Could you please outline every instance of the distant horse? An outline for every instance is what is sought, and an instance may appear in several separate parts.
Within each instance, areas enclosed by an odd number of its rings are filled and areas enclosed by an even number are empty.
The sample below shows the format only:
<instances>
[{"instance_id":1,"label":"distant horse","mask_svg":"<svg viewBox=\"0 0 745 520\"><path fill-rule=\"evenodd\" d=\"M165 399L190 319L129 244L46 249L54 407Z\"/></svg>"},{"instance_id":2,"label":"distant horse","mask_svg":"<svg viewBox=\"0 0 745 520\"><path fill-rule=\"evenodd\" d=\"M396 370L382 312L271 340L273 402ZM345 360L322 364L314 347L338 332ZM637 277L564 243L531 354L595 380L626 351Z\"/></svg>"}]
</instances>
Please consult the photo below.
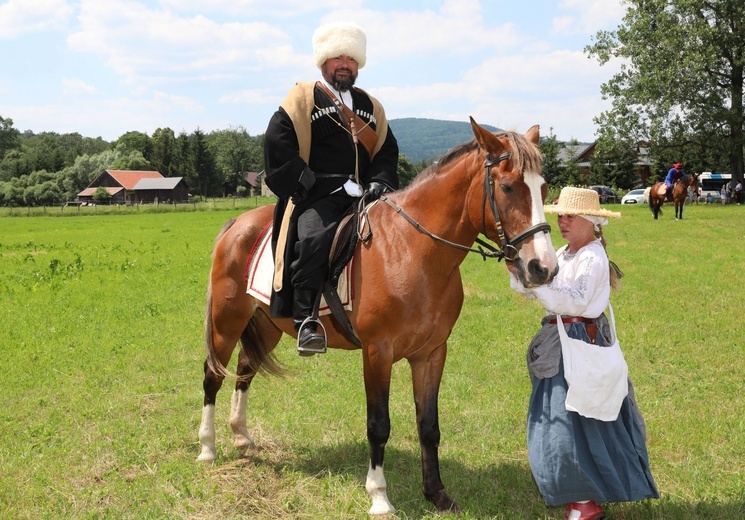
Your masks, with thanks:
<instances>
[{"instance_id":1,"label":"distant horse","mask_svg":"<svg viewBox=\"0 0 745 520\"><path fill-rule=\"evenodd\" d=\"M658 182L653 185L650 191L649 198L649 205L655 220L658 216L662 214L662 206L666 201L674 203L675 209L675 220L682 219L685 202L688 197L688 188L691 187L697 188L698 178L696 174L691 175L685 175L675 182L669 196L667 193L667 189L664 182Z\"/></svg>"},{"instance_id":2,"label":"distant horse","mask_svg":"<svg viewBox=\"0 0 745 520\"><path fill-rule=\"evenodd\" d=\"M462 308L464 296L459 266L481 233L498 245L507 267L526 287L550 283L557 271L557 260L543 210L547 187L541 173L538 125L531 128L524 136L510 131L494 135L471 120L475 140L456 148L417 176L408 188L388 195L368 208L367 217L373 237L358 243L355 253L352 293L356 296L348 316L361 343L367 406L367 434L370 450L366 489L372 498L371 515L396 512L388 500L383 469L384 450L390 434L389 391L393 363L405 358L411 366L418 433L420 441L424 495L441 512L460 510L460 506L447 495L440 475L438 451L439 439L438 394L446 357L448 338ZM246 426L247 388L258 371L282 374L273 351L283 333L296 337L292 318L270 318L269 306L246 293L245 263L262 230L272 221L272 205L251 210L228 222L217 236L207 297L205 334L204 399L199 437L202 448L198 460L209 461L216 459L214 418L216 397L225 377L231 375L226 369L238 340L242 342L230 417L236 448L255 446ZM331 316L321 317L331 348L356 349Z\"/></svg>"}]
</instances>

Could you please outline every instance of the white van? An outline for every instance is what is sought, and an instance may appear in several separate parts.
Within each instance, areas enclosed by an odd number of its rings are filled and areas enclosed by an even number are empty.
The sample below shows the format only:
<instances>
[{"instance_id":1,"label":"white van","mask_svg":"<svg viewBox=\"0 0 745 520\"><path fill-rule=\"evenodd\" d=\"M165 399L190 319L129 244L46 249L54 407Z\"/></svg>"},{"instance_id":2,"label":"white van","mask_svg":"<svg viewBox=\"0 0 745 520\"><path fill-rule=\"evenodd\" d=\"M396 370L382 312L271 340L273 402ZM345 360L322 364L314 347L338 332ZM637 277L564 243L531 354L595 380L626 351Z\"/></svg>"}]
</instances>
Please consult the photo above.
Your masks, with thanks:
<instances>
[{"instance_id":1,"label":"white van","mask_svg":"<svg viewBox=\"0 0 745 520\"><path fill-rule=\"evenodd\" d=\"M699 185L701 192L699 200L703 202L707 200L709 195L711 195L714 201L720 201L721 198L720 193L722 185L729 183L732 178L732 174L724 174L708 172L699 173Z\"/></svg>"}]
</instances>

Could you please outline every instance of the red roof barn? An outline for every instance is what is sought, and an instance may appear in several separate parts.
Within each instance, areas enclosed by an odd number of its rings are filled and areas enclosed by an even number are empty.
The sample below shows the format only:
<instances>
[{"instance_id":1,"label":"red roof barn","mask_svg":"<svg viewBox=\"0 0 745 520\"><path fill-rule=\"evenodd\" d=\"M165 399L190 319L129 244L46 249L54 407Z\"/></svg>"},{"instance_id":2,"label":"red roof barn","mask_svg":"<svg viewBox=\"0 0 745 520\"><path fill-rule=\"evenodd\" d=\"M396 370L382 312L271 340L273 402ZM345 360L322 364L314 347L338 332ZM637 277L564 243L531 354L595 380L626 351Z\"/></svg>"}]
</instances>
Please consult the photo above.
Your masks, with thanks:
<instances>
[{"instance_id":1,"label":"red roof barn","mask_svg":"<svg viewBox=\"0 0 745 520\"><path fill-rule=\"evenodd\" d=\"M183 202L188 200L188 189L182 177L164 178L158 171L105 170L84 190L78 194L78 199L83 202L92 202L94 194L99 187L104 187L112 197L112 202L129 204L143 202L153 202L153 200Z\"/></svg>"}]
</instances>

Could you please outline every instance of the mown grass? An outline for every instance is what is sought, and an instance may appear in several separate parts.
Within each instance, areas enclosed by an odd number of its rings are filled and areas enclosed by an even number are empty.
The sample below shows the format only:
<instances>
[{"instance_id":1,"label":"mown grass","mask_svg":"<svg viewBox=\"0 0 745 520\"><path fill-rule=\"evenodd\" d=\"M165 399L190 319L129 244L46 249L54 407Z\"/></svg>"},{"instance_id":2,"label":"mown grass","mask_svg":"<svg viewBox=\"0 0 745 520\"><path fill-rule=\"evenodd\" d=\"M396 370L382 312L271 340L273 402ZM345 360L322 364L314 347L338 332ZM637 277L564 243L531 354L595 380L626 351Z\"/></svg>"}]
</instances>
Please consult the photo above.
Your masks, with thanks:
<instances>
[{"instance_id":1,"label":"mown grass","mask_svg":"<svg viewBox=\"0 0 745 520\"><path fill-rule=\"evenodd\" d=\"M231 383L220 391L216 419L219 458L214 464L197 464L203 355L202 334L204 295L214 236L236 210L198 212L119 214L71 217L0 218L0 310L5 321L0 329L0 384L7 402L0 412L0 518L366 518L369 501L363 486L368 463L360 353L336 351L311 358L298 358L290 341L282 340L277 353L293 375L287 380L259 377L249 396L249 428L260 448L243 456L233 448L228 418ZM690 206L683 221L673 221L671 209L655 222L647 208L615 206L624 216L606 229L609 253L625 273L622 290L612 296L620 338L647 425L651 466L662 496L660 500L607 506L611 519L731 519L745 516L745 402L743 394L743 253L745 249L744 207ZM529 388L524 353L543 312L538 304L509 291L505 266L473 255L462 265L467 301L453 333L441 393L441 472L448 491L465 509L457 518L562 518L561 508L546 508L530 476L525 445L525 418ZM422 497L419 455L408 366L395 365L391 395L392 435L385 454L389 496L402 518L436 518L432 508ZM555 245L563 243L554 225Z\"/></svg>"}]
</instances>

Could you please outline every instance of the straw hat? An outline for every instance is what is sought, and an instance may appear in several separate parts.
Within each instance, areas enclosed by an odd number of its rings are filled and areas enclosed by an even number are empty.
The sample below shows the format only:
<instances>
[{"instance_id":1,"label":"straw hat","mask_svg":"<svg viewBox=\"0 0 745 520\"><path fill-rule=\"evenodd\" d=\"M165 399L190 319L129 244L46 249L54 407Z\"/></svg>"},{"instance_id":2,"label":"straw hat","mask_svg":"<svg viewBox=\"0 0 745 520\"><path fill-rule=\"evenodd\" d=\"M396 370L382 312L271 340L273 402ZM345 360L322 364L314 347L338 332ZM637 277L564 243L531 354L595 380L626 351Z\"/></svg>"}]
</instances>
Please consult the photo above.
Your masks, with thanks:
<instances>
[{"instance_id":1,"label":"straw hat","mask_svg":"<svg viewBox=\"0 0 745 520\"><path fill-rule=\"evenodd\" d=\"M326 24L316 29L312 38L314 53L315 64L320 69L327 59L345 55L355 59L359 69L364 68L366 61L366 35L362 28L351 22L338 21Z\"/></svg>"},{"instance_id":2,"label":"straw hat","mask_svg":"<svg viewBox=\"0 0 745 520\"><path fill-rule=\"evenodd\" d=\"M608 218L620 218L622 213L601 209L599 201L599 195L596 191L589 189L574 187L564 187L561 191L557 204L544 206L545 212L555 214L580 215L603 217Z\"/></svg>"}]
</instances>

